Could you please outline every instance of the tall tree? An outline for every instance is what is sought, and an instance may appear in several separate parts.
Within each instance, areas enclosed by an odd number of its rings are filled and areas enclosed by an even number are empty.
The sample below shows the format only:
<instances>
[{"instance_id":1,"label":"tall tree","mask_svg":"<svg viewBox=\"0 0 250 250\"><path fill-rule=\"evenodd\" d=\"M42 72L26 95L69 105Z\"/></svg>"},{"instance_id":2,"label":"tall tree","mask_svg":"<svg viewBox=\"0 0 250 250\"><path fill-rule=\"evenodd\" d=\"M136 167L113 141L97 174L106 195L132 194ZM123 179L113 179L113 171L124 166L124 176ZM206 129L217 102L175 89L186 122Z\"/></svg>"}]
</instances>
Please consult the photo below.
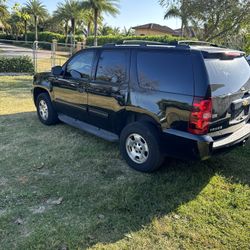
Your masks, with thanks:
<instances>
[{"instance_id":1,"label":"tall tree","mask_svg":"<svg viewBox=\"0 0 250 250\"><path fill-rule=\"evenodd\" d=\"M23 33L24 29L24 24L21 19L19 15L16 15L18 14L14 12L7 21L10 26L12 35L14 35L16 38L17 41L21 33Z\"/></svg>"},{"instance_id":2,"label":"tall tree","mask_svg":"<svg viewBox=\"0 0 250 250\"><path fill-rule=\"evenodd\" d=\"M24 23L25 40L26 44L27 42L27 31L28 21L29 21L31 17L28 12L27 12L25 8L23 8L20 10L20 14L19 14L21 19Z\"/></svg>"},{"instance_id":3,"label":"tall tree","mask_svg":"<svg viewBox=\"0 0 250 250\"><path fill-rule=\"evenodd\" d=\"M9 13L6 5L5 4L6 1L4 0L0 0L0 21L4 24L6 20L9 16Z\"/></svg>"},{"instance_id":4,"label":"tall tree","mask_svg":"<svg viewBox=\"0 0 250 250\"><path fill-rule=\"evenodd\" d=\"M48 13L46 7L38 0L28 0L26 4L25 3L25 7L26 9L28 14L29 14L34 17L35 35L35 40L38 41L38 23L40 19L43 19L47 17L48 15Z\"/></svg>"},{"instance_id":5,"label":"tall tree","mask_svg":"<svg viewBox=\"0 0 250 250\"><path fill-rule=\"evenodd\" d=\"M112 27L106 24L103 25L103 26L99 28L99 33L104 36L111 35L117 35L121 34L120 28L118 27Z\"/></svg>"},{"instance_id":6,"label":"tall tree","mask_svg":"<svg viewBox=\"0 0 250 250\"><path fill-rule=\"evenodd\" d=\"M29 21L31 17L29 13L27 11L25 7L20 7L19 3L18 5L17 3L13 8L14 12L20 19L20 21L22 21L24 25L25 41L27 44L27 31L28 21Z\"/></svg>"},{"instance_id":7,"label":"tall tree","mask_svg":"<svg viewBox=\"0 0 250 250\"><path fill-rule=\"evenodd\" d=\"M95 37L94 42L94 46L97 46L97 40L98 22L98 18L102 13L106 13L112 15L112 16L116 16L119 12L119 8L118 4L119 0L83 0L81 6L83 7L81 8L87 9L92 11L94 18L94 35Z\"/></svg>"},{"instance_id":8,"label":"tall tree","mask_svg":"<svg viewBox=\"0 0 250 250\"><path fill-rule=\"evenodd\" d=\"M53 17L53 21L59 23L61 22L63 24L64 28L64 34L67 38L68 33L69 25L70 18L68 14L65 10L65 9L58 6L56 10L55 12L54 10Z\"/></svg>"},{"instance_id":9,"label":"tall tree","mask_svg":"<svg viewBox=\"0 0 250 250\"><path fill-rule=\"evenodd\" d=\"M122 34L125 36L131 36L135 35L135 32L131 27L129 28L124 27L122 31Z\"/></svg>"},{"instance_id":10,"label":"tall tree","mask_svg":"<svg viewBox=\"0 0 250 250\"><path fill-rule=\"evenodd\" d=\"M77 0L66 0L63 2L58 3L57 8L57 9L54 13L54 17L55 17L59 20L64 21L65 25L65 31L66 33L66 28L68 28L68 23L70 20L71 27L71 31L74 38L75 36L76 26L77 22L81 20L83 17L84 12L79 3Z\"/></svg>"},{"instance_id":11,"label":"tall tree","mask_svg":"<svg viewBox=\"0 0 250 250\"><path fill-rule=\"evenodd\" d=\"M197 26L199 26L203 29L203 33L201 38L205 40L210 41L214 39L222 39L228 36L235 35L239 33L241 29L246 23L250 23L250 2L242 0L219 0L221 1L213 0L208 0L204 2L203 0L193 0L194 4L196 7L196 11L192 18L196 22Z\"/></svg>"},{"instance_id":12,"label":"tall tree","mask_svg":"<svg viewBox=\"0 0 250 250\"><path fill-rule=\"evenodd\" d=\"M159 0L160 4L165 8L166 8L166 12L164 16L164 19L168 19L173 17L176 18L176 17L181 19L181 35L183 38L184 34L184 30L188 30L188 25L189 21L191 18L195 9L193 7L192 0Z\"/></svg>"},{"instance_id":13,"label":"tall tree","mask_svg":"<svg viewBox=\"0 0 250 250\"><path fill-rule=\"evenodd\" d=\"M86 28L85 31L85 35L87 36L91 35L92 31L93 33L94 25L94 18L93 14L91 10L85 10L84 13L83 19L83 23L84 23ZM103 17L100 15L99 14L98 21L98 26L101 26L103 21Z\"/></svg>"}]
</instances>

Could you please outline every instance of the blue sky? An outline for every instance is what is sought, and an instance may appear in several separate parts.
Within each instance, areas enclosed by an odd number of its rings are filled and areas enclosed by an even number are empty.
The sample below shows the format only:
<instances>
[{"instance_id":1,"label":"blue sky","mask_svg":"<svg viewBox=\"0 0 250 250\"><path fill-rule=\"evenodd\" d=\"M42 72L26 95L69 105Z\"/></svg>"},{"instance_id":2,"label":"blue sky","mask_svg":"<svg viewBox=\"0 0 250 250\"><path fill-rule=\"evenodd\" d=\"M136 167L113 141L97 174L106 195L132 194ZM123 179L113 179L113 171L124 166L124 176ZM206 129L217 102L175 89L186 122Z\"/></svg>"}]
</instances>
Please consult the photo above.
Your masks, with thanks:
<instances>
[{"instance_id":1,"label":"blue sky","mask_svg":"<svg viewBox=\"0 0 250 250\"><path fill-rule=\"evenodd\" d=\"M109 25L123 28L124 26L128 28L130 27L147 23L156 23L169 26L174 29L180 28L180 20L176 19L163 20L164 12L163 8L159 5L158 0L120 0L120 14L116 18L109 16L105 16L104 24L105 22ZM41 0L48 9L51 14L56 8L57 3L61 0ZM10 0L6 3L11 7L14 3L18 3L22 4L25 3L25 0Z\"/></svg>"}]
</instances>

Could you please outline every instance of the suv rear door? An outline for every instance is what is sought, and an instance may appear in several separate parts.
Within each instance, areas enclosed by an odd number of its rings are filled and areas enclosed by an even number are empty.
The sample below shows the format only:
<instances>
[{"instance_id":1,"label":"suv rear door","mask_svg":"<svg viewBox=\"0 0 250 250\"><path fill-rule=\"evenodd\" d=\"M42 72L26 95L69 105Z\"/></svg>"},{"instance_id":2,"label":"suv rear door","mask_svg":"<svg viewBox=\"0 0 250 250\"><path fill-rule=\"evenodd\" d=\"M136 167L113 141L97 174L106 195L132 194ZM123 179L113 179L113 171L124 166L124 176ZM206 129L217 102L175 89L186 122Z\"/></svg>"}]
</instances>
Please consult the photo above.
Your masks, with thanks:
<instances>
[{"instance_id":1,"label":"suv rear door","mask_svg":"<svg viewBox=\"0 0 250 250\"><path fill-rule=\"evenodd\" d=\"M130 53L129 49L119 49L109 49L99 50L99 56L96 68L94 79L90 83L87 90L88 94L88 112L89 110L88 122L98 127L111 131L116 132L114 128L117 123L118 112L122 111L124 107L128 85L129 73L129 63Z\"/></svg>"},{"instance_id":2,"label":"suv rear door","mask_svg":"<svg viewBox=\"0 0 250 250\"><path fill-rule=\"evenodd\" d=\"M210 132L213 137L227 135L241 128L245 123L249 121L250 113L249 109L250 99L250 68L244 56L239 53L231 53L225 52L224 55L213 56L209 55L205 56L205 62L210 84L213 107L212 122L210 126Z\"/></svg>"}]
</instances>

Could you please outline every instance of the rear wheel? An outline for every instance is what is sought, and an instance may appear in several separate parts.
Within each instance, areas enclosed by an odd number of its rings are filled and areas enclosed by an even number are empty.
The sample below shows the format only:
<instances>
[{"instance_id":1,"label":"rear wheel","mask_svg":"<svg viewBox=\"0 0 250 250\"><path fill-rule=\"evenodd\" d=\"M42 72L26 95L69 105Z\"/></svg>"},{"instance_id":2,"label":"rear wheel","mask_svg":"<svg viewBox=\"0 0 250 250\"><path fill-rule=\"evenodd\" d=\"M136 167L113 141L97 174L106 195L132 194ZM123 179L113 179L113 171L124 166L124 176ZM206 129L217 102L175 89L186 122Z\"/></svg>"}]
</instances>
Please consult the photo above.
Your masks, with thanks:
<instances>
[{"instance_id":1,"label":"rear wheel","mask_svg":"<svg viewBox=\"0 0 250 250\"><path fill-rule=\"evenodd\" d=\"M153 125L147 123L135 122L126 126L123 130L120 137L120 150L123 157L125 159L129 166L138 171L145 172L151 172L157 170L160 166L162 162L163 158L160 149L159 137L157 131Z\"/></svg>"},{"instance_id":2,"label":"rear wheel","mask_svg":"<svg viewBox=\"0 0 250 250\"><path fill-rule=\"evenodd\" d=\"M43 124L48 125L52 125L57 123L58 121L58 117L56 112L51 102L49 95L46 93L42 93L37 97L36 102L37 112L39 119Z\"/></svg>"}]
</instances>

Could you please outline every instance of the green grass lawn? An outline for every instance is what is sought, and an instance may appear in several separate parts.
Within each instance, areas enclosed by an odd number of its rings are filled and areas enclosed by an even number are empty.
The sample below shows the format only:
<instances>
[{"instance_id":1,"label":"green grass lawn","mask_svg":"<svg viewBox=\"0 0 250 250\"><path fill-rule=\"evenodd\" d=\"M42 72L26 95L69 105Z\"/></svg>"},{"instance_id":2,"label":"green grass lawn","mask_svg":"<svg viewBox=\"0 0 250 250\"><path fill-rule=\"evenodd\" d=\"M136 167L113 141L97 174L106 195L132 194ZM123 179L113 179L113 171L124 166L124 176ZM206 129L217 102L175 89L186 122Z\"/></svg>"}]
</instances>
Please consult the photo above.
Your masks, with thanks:
<instances>
[{"instance_id":1,"label":"green grass lawn","mask_svg":"<svg viewBox=\"0 0 250 250\"><path fill-rule=\"evenodd\" d=\"M120 156L117 145L105 141L63 124L46 128L37 119L30 92L31 86L31 77L0 77L0 249L144 249L249 249L250 241L250 146L236 147L230 152L222 154L204 162L188 162L173 160L166 161L162 169L155 174L142 174L129 169Z\"/></svg>"}]
</instances>

